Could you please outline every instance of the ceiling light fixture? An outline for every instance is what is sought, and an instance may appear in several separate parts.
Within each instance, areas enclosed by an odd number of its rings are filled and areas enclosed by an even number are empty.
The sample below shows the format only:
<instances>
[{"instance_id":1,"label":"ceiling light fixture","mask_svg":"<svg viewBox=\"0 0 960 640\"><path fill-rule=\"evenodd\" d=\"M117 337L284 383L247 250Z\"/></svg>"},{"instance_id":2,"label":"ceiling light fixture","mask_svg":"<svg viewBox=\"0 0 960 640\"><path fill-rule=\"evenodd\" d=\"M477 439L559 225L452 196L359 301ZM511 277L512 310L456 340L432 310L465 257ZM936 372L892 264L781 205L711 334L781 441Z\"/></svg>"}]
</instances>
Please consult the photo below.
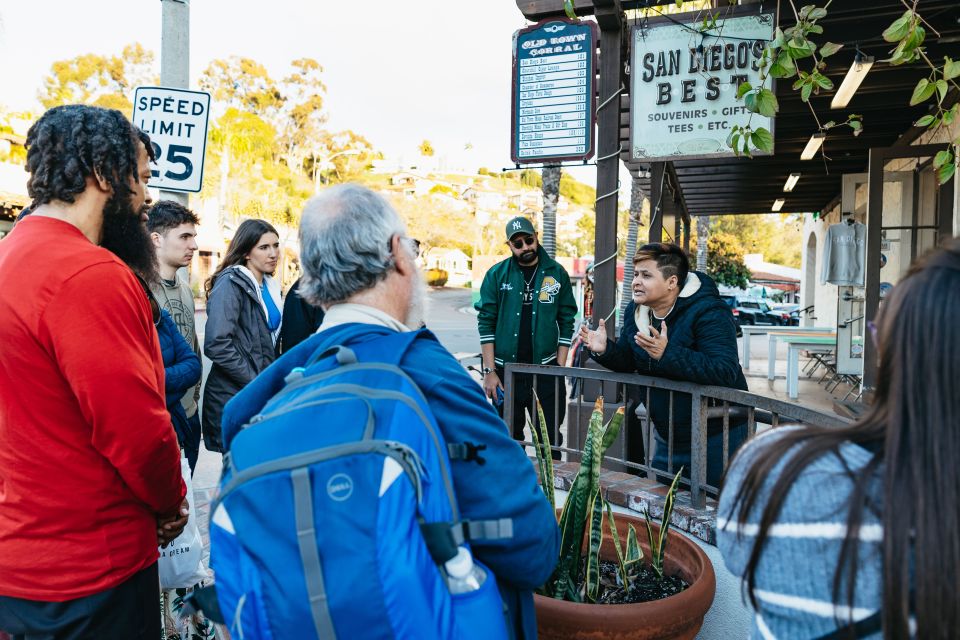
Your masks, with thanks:
<instances>
[{"instance_id":1,"label":"ceiling light fixture","mask_svg":"<svg viewBox=\"0 0 960 640\"><path fill-rule=\"evenodd\" d=\"M791 173L788 178L783 188L783 192L792 192L799 179L801 175L800 173Z\"/></svg>"},{"instance_id":2,"label":"ceiling light fixture","mask_svg":"<svg viewBox=\"0 0 960 640\"><path fill-rule=\"evenodd\" d=\"M809 160L813 158L823 143L826 135L825 133L817 133L812 135L801 154L801 160Z\"/></svg>"},{"instance_id":3,"label":"ceiling light fixture","mask_svg":"<svg viewBox=\"0 0 960 640\"><path fill-rule=\"evenodd\" d=\"M836 109L846 107L872 67L875 59L871 56L864 56L858 51L853 62L840 86L831 102L831 108Z\"/></svg>"},{"instance_id":4,"label":"ceiling light fixture","mask_svg":"<svg viewBox=\"0 0 960 640\"><path fill-rule=\"evenodd\" d=\"M780 198L775 200L771 209L773 212L777 212L781 210L785 203L785 199Z\"/></svg>"}]
</instances>

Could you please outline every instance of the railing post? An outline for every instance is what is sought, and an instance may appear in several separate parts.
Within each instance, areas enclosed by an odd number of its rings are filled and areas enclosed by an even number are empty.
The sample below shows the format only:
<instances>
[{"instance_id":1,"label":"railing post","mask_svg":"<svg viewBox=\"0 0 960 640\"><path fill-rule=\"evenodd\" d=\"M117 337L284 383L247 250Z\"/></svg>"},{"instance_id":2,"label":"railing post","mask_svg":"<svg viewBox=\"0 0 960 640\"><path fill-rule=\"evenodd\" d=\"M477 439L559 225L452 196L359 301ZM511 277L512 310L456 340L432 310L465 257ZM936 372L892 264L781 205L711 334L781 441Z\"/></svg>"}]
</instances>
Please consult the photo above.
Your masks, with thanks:
<instances>
[{"instance_id":1,"label":"railing post","mask_svg":"<svg viewBox=\"0 0 960 640\"><path fill-rule=\"evenodd\" d=\"M707 399L698 392L693 392L691 403L691 457L690 480L691 501L693 509L704 509L706 505L706 497L702 487L706 485L707 449Z\"/></svg>"},{"instance_id":2,"label":"railing post","mask_svg":"<svg viewBox=\"0 0 960 640\"><path fill-rule=\"evenodd\" d=\"M504 386L504 395L503 418L507 431L512 437L513 421L513 400L514 386L513 381L514 375L513 368L513 364L509 363L505 363L504 368L504 380L502 381Z\"/></svg>"}]
</instances>

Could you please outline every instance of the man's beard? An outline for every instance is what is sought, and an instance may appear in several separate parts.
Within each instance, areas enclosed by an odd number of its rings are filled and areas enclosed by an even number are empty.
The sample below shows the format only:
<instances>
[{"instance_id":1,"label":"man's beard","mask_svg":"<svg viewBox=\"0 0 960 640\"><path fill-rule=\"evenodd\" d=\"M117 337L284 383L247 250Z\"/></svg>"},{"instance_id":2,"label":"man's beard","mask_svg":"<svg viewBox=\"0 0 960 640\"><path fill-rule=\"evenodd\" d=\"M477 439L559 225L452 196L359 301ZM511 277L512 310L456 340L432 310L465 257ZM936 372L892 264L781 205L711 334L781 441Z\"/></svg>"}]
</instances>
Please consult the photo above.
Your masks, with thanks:
<instances>
[{"instance_id":1,"label":"man's beard","mask_svg":"<svg viewBox=\"0 0 960 640\"><path fill-rule=\"evenodd\" d=\"M418 269L414 275L409 304L406 317L404 324L411 330L416 330L424 326L428 303L426 296L427 287L422 274Z\"/></svg>"},{"instance_id":2,"label":"man's beard","mask_svg":"<svg viewBox=\"0 0 960 640\"><path fill-rule=\"evenodd\" d=\"M134 212L131 206L129 197L119 197L115 195L107 201L104 208L102 233L100 246L112 252L136 274L149 283L156 282L158 278L158 265L154 247L145 225L141 220L139 211Z\"/></svg>"},{"instance_id":3,"label":"man's beard","mask_svg":"<svg viewBox=\"0 0 960 640\"><path fill-rule=\"evenodd\" d=\"M538 254L536 250L528 250L520 254L517 259L520 264L526 266L532 264L536 259Z\"/></svg>"}]
</instances>

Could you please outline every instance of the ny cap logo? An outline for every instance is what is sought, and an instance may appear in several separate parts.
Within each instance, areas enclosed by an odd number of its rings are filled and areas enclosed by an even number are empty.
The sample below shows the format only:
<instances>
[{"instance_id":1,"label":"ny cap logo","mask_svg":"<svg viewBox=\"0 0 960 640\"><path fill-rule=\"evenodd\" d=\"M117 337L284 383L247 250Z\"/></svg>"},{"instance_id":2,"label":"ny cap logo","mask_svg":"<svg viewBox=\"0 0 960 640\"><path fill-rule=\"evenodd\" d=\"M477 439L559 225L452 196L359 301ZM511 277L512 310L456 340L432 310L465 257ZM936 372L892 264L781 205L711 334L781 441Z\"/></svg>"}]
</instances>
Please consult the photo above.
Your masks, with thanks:
<instances>
[{"instance_id":1,"label":"ny cap logo","mask_svg":"<svg viewBox=\"0 0 960 640\"><path fill-rule=\"evenodd\" d=\"M514 230L522 228L521 227L521 223L518 221L514 221L512 225Z\"/></svg>"}]
</instances>

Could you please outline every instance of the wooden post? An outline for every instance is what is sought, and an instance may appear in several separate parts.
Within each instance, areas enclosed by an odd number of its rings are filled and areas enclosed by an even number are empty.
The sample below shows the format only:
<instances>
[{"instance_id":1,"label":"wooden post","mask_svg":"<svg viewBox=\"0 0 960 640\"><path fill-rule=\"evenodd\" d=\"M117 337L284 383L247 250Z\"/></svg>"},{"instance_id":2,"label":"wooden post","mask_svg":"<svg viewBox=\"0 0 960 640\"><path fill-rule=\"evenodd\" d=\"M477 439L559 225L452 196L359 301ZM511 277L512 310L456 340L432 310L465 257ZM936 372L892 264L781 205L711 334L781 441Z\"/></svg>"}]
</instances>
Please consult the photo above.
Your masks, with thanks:
<instances>
[{"instance_id":1,"label":"wooden post","mask_svg":"<svg viewBox=\"0 0 960 640\"><path fill-rule=\"evenodd\" d=\"M600 60L597 165L597 190L595 240L594 309L593 318L598 320L606 318L615 308L617 282L616 275L618 184L620 153L620 102L619 95L621 84L622 11L619 0L594 0L596 18L601 30L600 43ZM608 335L616 336L616 321L612 315L606 325Z\"/></svg>"},{"instance_id":2,"label":"wooden post","mask_svg":"<svg viewBox=\"0 0 960 640\"><path fill-rule=\"evenodd\" d=\"M868 167L868 198L867 205L865 263L865 285L864 326L875 320L879 310L880 294L880 259L883 200L884 167L886 159L882 149L870 149ZM877 351L869 338L869 331L866 331L863 343L863 388L872 389L876 386L877 372Z\"/></svg>"},{"instance_id":3,"label":"wooden post","mask_svg":"<svg viewBox=\"0 0 960 640\"><path fill-rule=\"evenodd\" d=\"M650 164L650 223L648 237L648 242L662 242L663 234L663 217L666 206L666 198L664 192L666 188L665 178L666 162L655 162Z\"/></svg>"}]
</instances>

